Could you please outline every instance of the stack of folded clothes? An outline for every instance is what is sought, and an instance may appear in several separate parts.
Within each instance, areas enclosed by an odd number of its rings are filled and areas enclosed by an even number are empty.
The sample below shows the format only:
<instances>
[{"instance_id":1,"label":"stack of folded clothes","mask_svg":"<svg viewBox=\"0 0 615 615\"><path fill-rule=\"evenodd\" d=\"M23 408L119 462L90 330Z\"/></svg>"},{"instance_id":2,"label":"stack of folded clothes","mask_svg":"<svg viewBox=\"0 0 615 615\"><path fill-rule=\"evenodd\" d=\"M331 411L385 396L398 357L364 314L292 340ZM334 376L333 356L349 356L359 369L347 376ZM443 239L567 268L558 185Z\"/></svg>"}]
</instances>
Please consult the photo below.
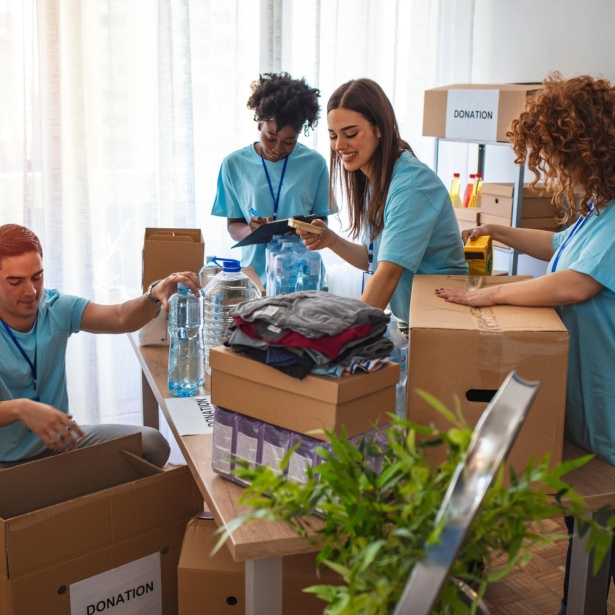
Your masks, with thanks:
<instances>
[{"instance_id":1,"label":"stack of folded clothes","mask_svg":"<svg viewBox=\"0 0 615 615\"><path fill-rule=\"evenodd\" d=\"M390 361L394 344L388 337L384 337L390 316L378 308L374 308L356 299L342 297L323 291L305 291L258 299L240 304L231 308L230 313L234 320L230 328L231 332L227 345L234 350L275 368L291 376L301 379L310 373L338 377L345 373L354 373L357 369L372 371Z\"/></svg>"}]
</instances>

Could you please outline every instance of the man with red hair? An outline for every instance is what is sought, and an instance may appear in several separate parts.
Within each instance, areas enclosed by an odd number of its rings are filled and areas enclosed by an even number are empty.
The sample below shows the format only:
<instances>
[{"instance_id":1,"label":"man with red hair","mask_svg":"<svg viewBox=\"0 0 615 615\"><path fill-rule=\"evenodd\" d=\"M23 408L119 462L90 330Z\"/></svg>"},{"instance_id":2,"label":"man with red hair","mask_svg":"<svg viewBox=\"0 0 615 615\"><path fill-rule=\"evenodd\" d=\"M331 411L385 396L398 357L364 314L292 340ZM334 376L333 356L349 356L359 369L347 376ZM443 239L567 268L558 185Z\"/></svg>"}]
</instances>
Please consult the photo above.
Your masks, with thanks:
<instances>
[{"instance_id":1,"label":"man with red hair","mask_svg":"<svg viewBox=\"0 0 615 615\"><path fill-rule=\"evenodd\" d=\"M147 293L135 299L114 305L100 305L83 298L44 288L43 252L39 239L31 230L16 224L0 225L0 470L16 464L137 432L142 434L143 458L161 467L166 463L170 450L167 441L156 429L125 425L77 425L70 415L66 383L65 356L69 336L81 330L93 333L121 333L135 331L151 320L161 305L168 310L168 299L176 290L178 281L199 293L198 276L192 272L175 273L151 285Z\"/></svg>"}]
</instances>

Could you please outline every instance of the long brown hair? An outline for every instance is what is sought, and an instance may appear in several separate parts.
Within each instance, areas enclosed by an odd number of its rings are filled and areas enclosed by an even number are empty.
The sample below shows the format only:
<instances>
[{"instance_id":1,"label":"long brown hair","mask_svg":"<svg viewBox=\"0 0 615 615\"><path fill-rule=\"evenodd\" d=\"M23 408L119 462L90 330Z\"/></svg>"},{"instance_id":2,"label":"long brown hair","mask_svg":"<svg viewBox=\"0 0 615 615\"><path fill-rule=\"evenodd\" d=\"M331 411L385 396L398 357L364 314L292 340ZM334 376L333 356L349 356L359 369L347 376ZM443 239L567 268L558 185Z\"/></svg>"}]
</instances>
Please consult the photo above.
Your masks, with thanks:
<instances>
[{"instance_id":1,"label":"long brown hair","mask_svg":"<svg viewBox=\"0 0 615 615\"><path fill-rule=\"evenodd\" d=\"M615 197L615 90L607 80L585 75L565 80L559 72L553 72L543 82L543 87L527 100L525 110L512 123L507 136L510 140L516 156L515 162L522 164L527 161L528 167L534 174L533 186L543 177L547 189L553 196L561 220L565 221L578 212L585 214L589 213L591 199L598 211ZM575 188L584 190L578 201Z\"/></svg>"},{"instance_id":2,"label":"long brown hair","mask_svg":"<svg viewBox=\"0 0 615 615\"><path fill-rule=\"evenodd\" d=\"M343 108L359 113L375 127L380 130L381 138L370 162L372 171L371 193L367 210L365 205L370 184L366 176L360 171L350 172L345 170L337 153L332 148L330 155L330 202L334 202L336 185L346 194L350 208L349 214L350 226L353 237L358 237L367 224L373 228L373 238L382 231L384 224L384 209L394 166L402 151L412 151L410 145L400 138L398 126L392 105L381 87L375 81L365 78L349 81L338 87L328 100L327 113L334 109Z\"/></svg>"}]
</instances>

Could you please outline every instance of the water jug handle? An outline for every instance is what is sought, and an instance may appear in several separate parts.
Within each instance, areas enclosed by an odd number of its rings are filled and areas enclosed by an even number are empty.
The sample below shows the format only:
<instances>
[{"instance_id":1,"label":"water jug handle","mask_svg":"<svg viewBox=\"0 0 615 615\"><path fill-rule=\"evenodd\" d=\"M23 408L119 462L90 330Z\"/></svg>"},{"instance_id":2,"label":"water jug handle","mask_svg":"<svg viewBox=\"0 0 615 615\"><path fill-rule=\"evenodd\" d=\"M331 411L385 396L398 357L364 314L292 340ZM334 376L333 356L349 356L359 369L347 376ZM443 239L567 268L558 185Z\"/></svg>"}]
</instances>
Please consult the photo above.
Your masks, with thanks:
<instances>
[{"instance_id":1,"label":"water jug handle","mask_svg":"<svg viewBox=\"0 0 615 615\"><path fill-rule=\"evenodd\" d=\"M211 260L219 266L226 272L237 272L241 270L240 261L236 259L230 259L215 257L214 256Z\"/></svg>"}]
</instances>

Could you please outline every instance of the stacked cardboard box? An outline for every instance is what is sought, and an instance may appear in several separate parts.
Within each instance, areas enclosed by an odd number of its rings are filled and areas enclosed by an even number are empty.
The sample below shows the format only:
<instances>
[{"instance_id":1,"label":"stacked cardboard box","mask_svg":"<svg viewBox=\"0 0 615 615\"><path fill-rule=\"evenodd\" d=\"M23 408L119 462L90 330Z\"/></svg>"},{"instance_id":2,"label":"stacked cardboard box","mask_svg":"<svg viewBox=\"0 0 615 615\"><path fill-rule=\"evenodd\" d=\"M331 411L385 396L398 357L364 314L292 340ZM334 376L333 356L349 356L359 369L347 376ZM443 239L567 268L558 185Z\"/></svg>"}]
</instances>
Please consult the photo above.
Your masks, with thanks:
<instances>
[{"instance_id":1,"label":"stacked cardboard box","mask_svg":"<svg viewBox=\"0 0 615 615\"><path fill-rule=\"evenodd\" d=\"M219 537L215 523L210 514L206 513L190 521L185 535L178 570L179 602L179 615L220 615L246 612L244 562L234 562L225 546L212 555ZM306 593L302 590L308 586L324 584L332 585L341 583L340 577L327 568L317 569L314 553L283 557L283 576L282 605L284 613L295 615L321 615L326 604L312 594Z\"/></svg>"},{"instance_id":2,"label":"stacked cardboard box","mask_svg":"<svg viewBox=\"0 0 615 615\"><path fill-rule=\"evenodd\" d=\"M343 425L349 437L363 433L373 428L376 423L382 425L389 421L387 414L395 410L396 384L399 379L399 365L389 364L374 372L357 374L335 378L327 376L308 375L301 380L287 375L276 369L223 346L211 349L209 358L211 369L211 400L213 404L277 426L322 440L328 439L323 430L339 432Z\"/></svg>"},{"instance_id":3,"label":"stacked cardboard box","mask_svg":"<svg viewBox=\"0 0 615 615\"><path fill-rule=\"evenodd\" d=\"M528 184L523 187L522 199L520 204L521 210L520 228L532 228L553 231L561 230L561 226L556 219L556 209L551 198L540 191L530 188ZM495 224L507 226L512 226L512 221L514 190L514 183L483 183L483 189L480 220L480 224Z\"/></svg>"}]
</instances>

